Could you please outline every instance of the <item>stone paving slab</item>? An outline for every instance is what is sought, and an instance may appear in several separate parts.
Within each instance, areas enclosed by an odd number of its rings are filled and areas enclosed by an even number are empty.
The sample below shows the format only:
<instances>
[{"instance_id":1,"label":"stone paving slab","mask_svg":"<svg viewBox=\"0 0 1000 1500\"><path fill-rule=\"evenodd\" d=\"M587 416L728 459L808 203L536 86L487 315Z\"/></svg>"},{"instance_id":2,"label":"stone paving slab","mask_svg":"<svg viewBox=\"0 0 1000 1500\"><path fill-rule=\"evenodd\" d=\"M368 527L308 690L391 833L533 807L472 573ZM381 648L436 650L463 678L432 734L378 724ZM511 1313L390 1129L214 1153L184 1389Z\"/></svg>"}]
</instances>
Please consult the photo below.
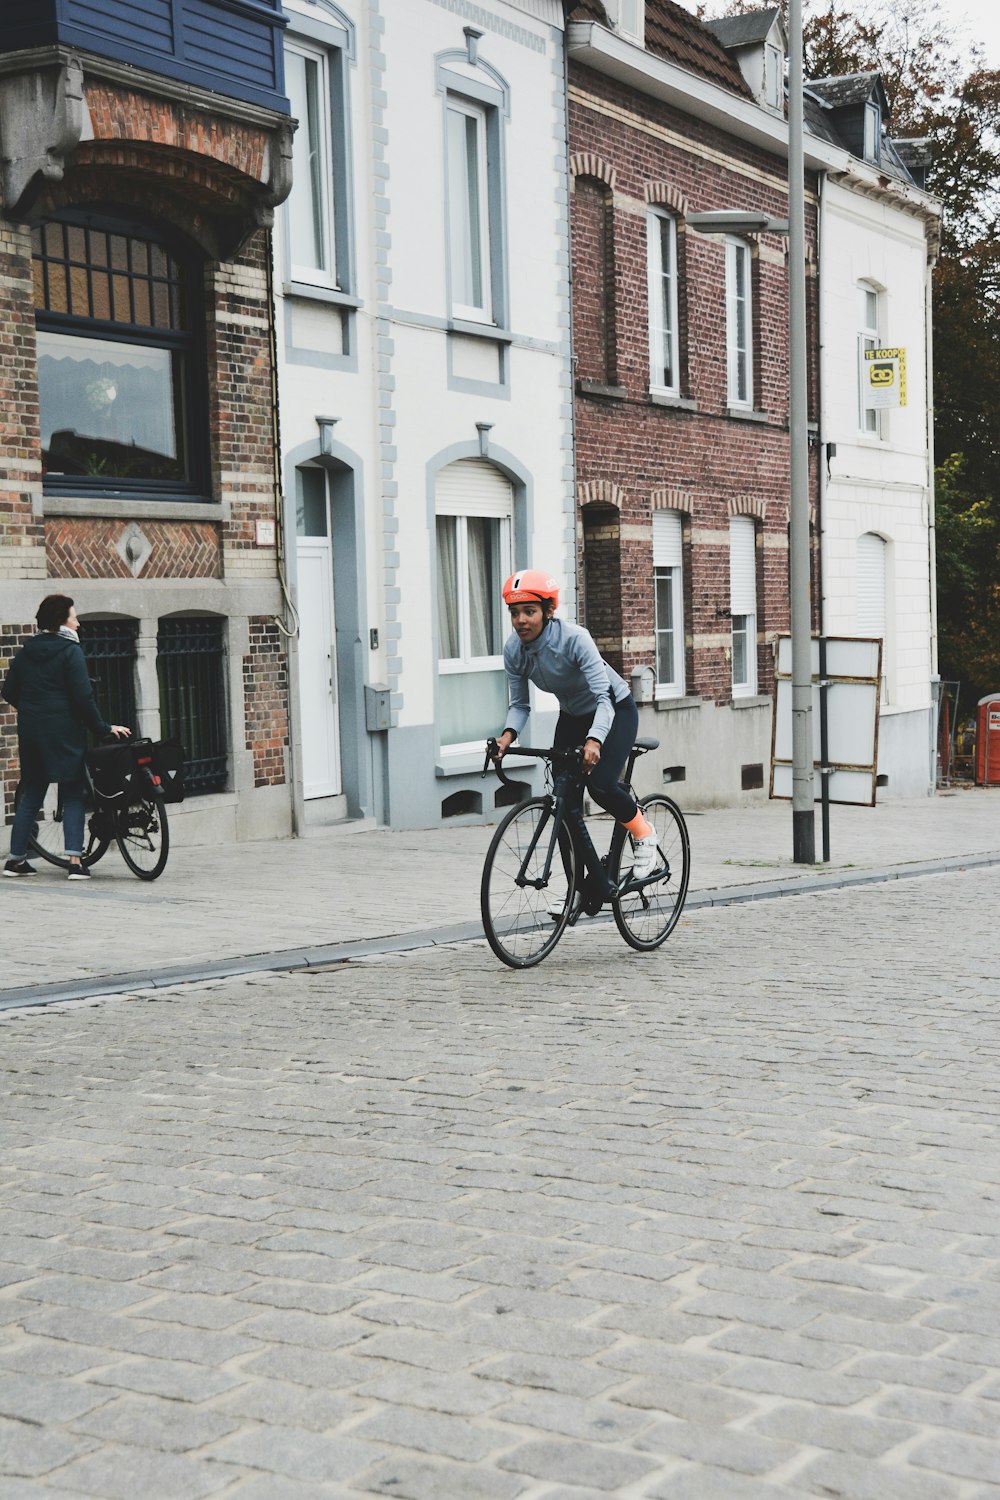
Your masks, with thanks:
<instances>
[{"instance_id":1,"label":"stone paving slab","mask_svg":"<svg viewBox=\"0 0 1000 1500\"><path fill-rule=\"evenodd\" d=\"M229 970L253 971L255 955L280 954L289 964L339 962L341 944L396 944L400 935L419 934L421 942L447 942L479 929L479 882L491 827L458 825L420 832L374 831L329 833L299 840L172 849L167 870L156 883L141 883L129 874L115 849L107 853L90 883L66 882L63 872L41 863L33 880L0 880L0 924L17 939L6 944L0 994L52 984L82 993L108 976L125 976L124 986L212 976L221 960ZM832 865L796 866L791 859L791 805L781 802L688 813L692 850L691 899L711 900L713 892L765 895L802 883L850 878L965 856L1000 856L1000 790L982 788L951 791L915 801L887 801L873 808L832 808ZM609 837L608 820L596 819L593 832L599 849Z\"/></svg>"},{"instance_id":2,"label":"stone paving slab","mask_svg":"<svg viewBox=\"0 0 1000 1500\"><path fill-rule=\"evenodd\" d=\"M983 915L1000 902L999 868L690 912L660 953L633 955L608 926L575 932L537 972L503 971L481 941L285 975L251 976L0 1016L4 1081L0 1107L0 1495L319 1500L395 1495L417 1500L796 1500L999 1500L1000 1237L995 942Z\"/></svg>"}]
</instances>

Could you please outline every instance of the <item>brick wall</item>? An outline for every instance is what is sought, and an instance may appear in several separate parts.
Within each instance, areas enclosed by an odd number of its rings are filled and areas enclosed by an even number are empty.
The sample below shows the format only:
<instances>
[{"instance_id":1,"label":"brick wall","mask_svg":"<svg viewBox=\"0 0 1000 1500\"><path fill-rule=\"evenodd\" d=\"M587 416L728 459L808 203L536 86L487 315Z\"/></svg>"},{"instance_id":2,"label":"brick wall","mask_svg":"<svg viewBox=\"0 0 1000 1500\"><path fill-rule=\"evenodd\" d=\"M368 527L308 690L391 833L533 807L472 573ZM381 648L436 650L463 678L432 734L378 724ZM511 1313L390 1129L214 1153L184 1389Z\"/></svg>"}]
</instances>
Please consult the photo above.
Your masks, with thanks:
<instances>
[{"instance_id":1,"label":"brick wall","mask_svg":"<svg viewBox=\"0 0 1000 1500\"><path fill-rule=\"evenodd\" d=\"M43 537L40 519L33 514L33 496L37 494L40 480L40 439L30 235L24 227L0 222L0 429L0 576L39 576Z\"/></svg>"},{"instance_id":2,"label":"brick wall","mask_svg":"<svg viewBox=\"0 0 1000 1500\"><path fill-rule=\"evenodd\" d=\"M133 574L127 560L118 550L118 543L130 524L115 520L55 517L45 521L46 559L50 578L131 578ZM157 522L144 518L138 525L152 549L141 571L141 578L218 578L222 572L219 528L211 523L187 522Z\"/></svg>"},{"instance_id":3,"label":"brick wall","mask_svg":"<svg viewBox=\"0 0 1000 1500\"><path fill-rule=\"evenodd\" d=\"M255 787L282 784L286 779L286 754L288 743L288 683L287 658L281 634L271 618L250 618L249 652L243 657L246 737L246 746L253 754Z\"/></svg>"},{"instance_id":4,"label":"brick wall","mask_svg":"<svg viewBox=\"0 0 1000 1500\"><path fill-rule=\"evenodd\" d=\"M617 581L607 573L614 566L611 539L582 512L585 560L588 623L593 619L606 653L627 678L635 665L653 665L652 497L660 490L677 491L687 498L676 507L686 516L685 579L687 690L721 704L731 699L728 530L733 496L754 497L758 530L758 678L762 693L774 685L770 637L788 629L787 569L788 467L787 274L783 239L767 235L753 242L755 420L734 418L728 413L724 242L685 230L683 212L742 207L786 218L785 163L588 69L570 65L570 147L575 161L599 160L612 176L613 265L587 267L584 297L574 304L574 347L590 360L604 327L614 330L613 364L625 398L579 394L576 401L577 474L582 489L600 483L619 486ZM646 211L651 200L677 211L680 278L681 392L697 409L655 404L649 397L649 370ZM574 267L599 253L593 203L578 183L571 199ZM595 287L611 287L614 308L594 313ZM815 248L815 197L809 197L806 234L812 256ZM815 497L818 471L812 455L810 485ZM815 330L815 295L808 302ZM813 356L811 392L816 389Z\"/></svg>"}]
</instances>

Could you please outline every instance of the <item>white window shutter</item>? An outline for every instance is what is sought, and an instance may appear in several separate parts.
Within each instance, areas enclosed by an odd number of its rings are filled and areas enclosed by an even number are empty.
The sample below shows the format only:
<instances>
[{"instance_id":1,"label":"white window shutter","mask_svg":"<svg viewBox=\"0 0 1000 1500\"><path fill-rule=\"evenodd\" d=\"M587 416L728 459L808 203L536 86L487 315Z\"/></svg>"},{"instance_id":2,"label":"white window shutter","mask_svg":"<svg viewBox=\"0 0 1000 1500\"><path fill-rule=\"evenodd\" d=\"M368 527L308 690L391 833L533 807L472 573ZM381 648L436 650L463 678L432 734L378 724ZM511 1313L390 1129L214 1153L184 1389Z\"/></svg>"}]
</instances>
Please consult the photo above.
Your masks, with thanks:
<instances>
[{"instance_id":1,"label":"white window shutter","mask_svg":"<svg viewBox=\"0 0 1000 1500\"><path fill-rule=\"evenodd\" d=\"M861 635L884 638L886 633L886 542L874 533L866 533L859 537L857 543L857 623Z\"/></svg>"},{"instance_id":2,"label":"white window shutter","mask_svg":"<svg viewBox=\"0 0 1000 1500\"><path fill-rule=\"evenodd\" d=\"M734 517L730 524L730 609L734 616L754 615L756 611L756 554L754 521L749 517Z\"/></svg>"},{"instance_id":3,"label":"white window shutter","mask_svg":"<svg viewBox=\"0 0 1000 1500\"><path fill-rule=\"evenodd\" d=\"M682 567L683 545L682 519L679 511L663 510L653 512L653 563L655 568Z\"/></svg>"},{"instance_id":4,"label":"white window shutter","mask_svg":"<svg viewBox=\"0 0 1000 1500\"><path fill-rule=\"evenodd\" d=\"M463 459L455 462L440 471L437 477L435 491L436 513L442 515L490 516L510 519L512 512L512 486L504 474L488 461L481 459Z\"/></svg>"}]
</instances>

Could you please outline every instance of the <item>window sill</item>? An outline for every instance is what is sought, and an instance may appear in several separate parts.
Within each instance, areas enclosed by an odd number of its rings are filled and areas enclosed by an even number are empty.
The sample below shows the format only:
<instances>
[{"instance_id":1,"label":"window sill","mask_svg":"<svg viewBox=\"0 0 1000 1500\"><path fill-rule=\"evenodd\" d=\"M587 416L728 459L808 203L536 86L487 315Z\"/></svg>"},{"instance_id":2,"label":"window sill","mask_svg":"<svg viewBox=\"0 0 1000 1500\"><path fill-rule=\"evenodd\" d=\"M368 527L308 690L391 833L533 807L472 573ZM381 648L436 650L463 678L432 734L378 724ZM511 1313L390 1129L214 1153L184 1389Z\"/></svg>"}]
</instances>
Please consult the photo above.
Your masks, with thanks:
<instances>
[{"instance_id":1,"label":"window sill","mask_svg":"<svg viewBox=\"0 0 1000 1500\"><path fill-rule=\"evenodd\" d=\"M296 281L282 283L282 292L284 296L295 299L322 302L350 310L360 309L363 305L363 299L335 288L330 288Z\"/></svg>"},{"instance_id":2,"label":"window sill","mask_svg":"<svg viewBox=\"0 0 1000 1500\"><path fill-rule=\"evenodd\" d=\"M55 495L42 495L42 514L46 516L64 516L117 519L226 521L229 517L229 503L192 499L163 500Z\"/></svg>"},{"instance_id":3,"label":"window sill","mask_svg":"<svg viewBox=\"0 0 1000 1500\"><path fill-rule=\"evenodd\" d=\"M770 707L772 701L770 696L766 694L747 694L745 695L734 695L731 700L731 707L738 710Z\"/></svg>"},{"instance_id":4,"label":"window sill","mask_svg":"<svg viewBox=\"0 0 1000 1500\"><path fill-rule=\"evenodd\" d=\"M648 393L648 399L651 404L667 408L689 411L698 411L697 401L692 398L686 398L682 396L650 389Z\"/></svg>"},{"instance_id":5,"label":"window sill","mask_svg":"<svg viewBox=\"0 0 1000 1500\"><path fill-rule=\"evenodd\" d=\"M496 325L470 321L460 318L452 317L447 322L447 331L465 336L477 337L496 343L513 343L513 335L510 330Z\"/></svg>"},{"instance_id":6,"label":"window sill","mask_svg":"<svg viewBox=\"0 0 1000 1500\"><path fill-rule=\"evenodd\" d=\"M591 380L579 379L576 383L577 393L583 396L596 397L606 399L623 400L626 396L626 388L621 385L610 385Z\"/></svg>"},{"instance_id":7,"label":"window sill","mask_svg":"<svg viewBox=\"0 0 1000 1500\"><path fill-rule=\"evenodd\" d=\"M482 774L485 755L485 749L474 753L468 752L458 752L453 756L444 751L440 753L440 759L435 766L435 775L438 780L454 776L476 774ZM536 762L531 758L518 756L512 751L502 760L505 773L530 769Z\"/></svg>"},{"instance_id":8,"label":"window sill","mask_svg":"<svg viewBox=\"0 0 1000 1500\"><path fill-rule=\"evenodd\" d=\"M679 696L669 697L665 696L654 699L653 705L655 712L661 712L677 710L692 709L700 707L702 702L701 698L695 695L685 696Z\"/></svg>"},{"instance_id":9,"label":"window sill","mask_svg":"<svg viewBox=\"0 0 1000 1500\"><path fill-rule=\"evenodd\" d=\"M766 424L768 420L767 412L760 410L744 407L727 406L725 414L728 418L748 422Z\"/></svg>"}]
</instances>

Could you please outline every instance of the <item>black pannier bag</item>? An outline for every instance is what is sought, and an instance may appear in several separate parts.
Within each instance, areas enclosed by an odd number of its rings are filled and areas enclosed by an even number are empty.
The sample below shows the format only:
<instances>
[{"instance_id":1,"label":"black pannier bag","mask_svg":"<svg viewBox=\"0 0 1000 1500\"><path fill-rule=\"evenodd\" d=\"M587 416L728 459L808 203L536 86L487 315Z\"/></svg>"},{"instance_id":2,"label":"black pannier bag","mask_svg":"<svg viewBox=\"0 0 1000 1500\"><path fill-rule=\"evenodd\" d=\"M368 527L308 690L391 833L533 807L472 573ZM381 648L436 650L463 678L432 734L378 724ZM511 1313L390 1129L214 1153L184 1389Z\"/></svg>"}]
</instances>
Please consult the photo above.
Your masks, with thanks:
<instances>
[{"instance_id":1,"label":"black pannier bag","mask_svg":"<svg viewBox=\"0 0 1000 1500\"><path fill-rule=\"evenodd\" d=\"M163 800L168 803L178 803L183 801L185 793L184 775L185 767L185 757L183 748L176 738L153 742L151 748L153 774L159 778Z\"/></svg>"},{"instance_id":2,"label":"black pannier bag","mask_svg":"<svg viewBox=\"0 0 1000 1500\"><path fill-rule=\"evenodd\" d=\"M121 806L127 806L134 796L138 780L134 742L118 741L87 751L86 758L99 806L111 808Z\"/></svg>"}]
</instances>

